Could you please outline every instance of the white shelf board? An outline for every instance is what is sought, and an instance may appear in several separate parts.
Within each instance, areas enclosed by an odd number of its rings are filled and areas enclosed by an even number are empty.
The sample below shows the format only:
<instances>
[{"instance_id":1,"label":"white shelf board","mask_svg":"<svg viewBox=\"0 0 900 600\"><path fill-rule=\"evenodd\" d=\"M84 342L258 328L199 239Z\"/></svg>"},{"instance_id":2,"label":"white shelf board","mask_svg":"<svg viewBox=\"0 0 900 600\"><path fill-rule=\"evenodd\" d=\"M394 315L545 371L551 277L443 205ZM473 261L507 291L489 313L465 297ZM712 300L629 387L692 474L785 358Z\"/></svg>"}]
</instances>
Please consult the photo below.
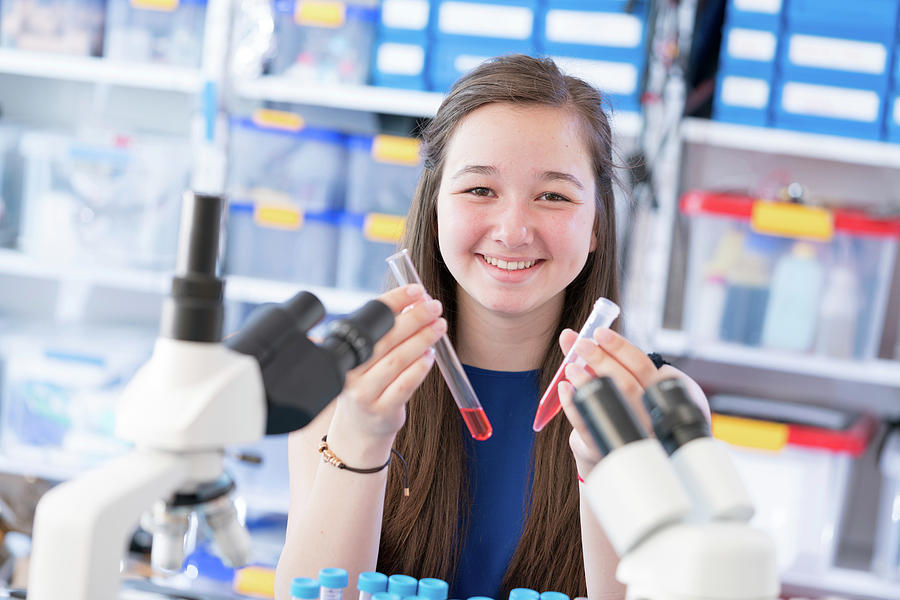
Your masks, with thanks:
<instances>
[{"instance_id":1,"label":"white shelf board","mask_svg":"<svg viewBox=\"0 0 900 600\"><path fill-rule=\"evenodd\" d=\"M900 581L891 581L883 578L872 572L834 567L824 572L813 574L791 573L784 574L782 578L782 586L788 588L844 595L851 598L869 598L881 600L895 600L900 597Z\"/></svg>"},{"instance_id":2,"label":"white shelf board","mask_svg":"<svg viewBox=\"0 0 900 600\"><path fill-rule=\"evenodd\" d=\"M725 343L694 343L684 331L662 330L654 338L654 349L665 355L686 357L713 363L722 363L831 379L838 378L843 380L889 387L900 387L900 361L877 359L861 361L800 354L766 348L757 348Z\"/></svg>"},{"instance_id":3,"label":"white shelf board","mask_svg":"<svg viewBox=\"0 0 900 600\"><path fill-rule=\"evenodd\" d=\"M104 83L128 87L186 93L195 93L200 90L202 79L200 71L196 69L163 65L112 61L104 58L41 53L4 48L0 50L0 73L12 74L52 79L94 83Z\"/></svg>"},{"instance_id":4,"label":"white shelf board","mask_svg":"<svg viewBox=\"0 0 900 600\"><path fill-rule=\"evenodd\" d=\"M226 280L226 297L231 300L254 303L273 302L281 302L288 299L300 291L308 291L317 296L323 303L329 313L338 314L343 314L351 312L362 306L367 301L375 298L376 294L369 292L307 285L300 283L273 281L240 276L228 276Z\"/></svg>"},{"instance_id":5,"label":"white shelf board","mask_svg":"<svg viewBox=\"0 0 900 600\"><path fill-rule=\"evenodd\" d=\"M51 460L24 460L19 458L11 457L0 451L0 472L27 477L36 477L53 481L66 481L84 472L86 468L61 465Z\"/></svg>"},{"instance_id":6,"label":"white shelf board","mask_svg":"<svg viewBox=\"0 0 900 600\"><path fill-rule=\"evenodd\" d=\"M900 145L896 144L843 137L726 123L696 118L685 118L681 125L682 139L689 143L763 153L787 155L878 167L900 168Z\"/></svg>"}]
</instances>

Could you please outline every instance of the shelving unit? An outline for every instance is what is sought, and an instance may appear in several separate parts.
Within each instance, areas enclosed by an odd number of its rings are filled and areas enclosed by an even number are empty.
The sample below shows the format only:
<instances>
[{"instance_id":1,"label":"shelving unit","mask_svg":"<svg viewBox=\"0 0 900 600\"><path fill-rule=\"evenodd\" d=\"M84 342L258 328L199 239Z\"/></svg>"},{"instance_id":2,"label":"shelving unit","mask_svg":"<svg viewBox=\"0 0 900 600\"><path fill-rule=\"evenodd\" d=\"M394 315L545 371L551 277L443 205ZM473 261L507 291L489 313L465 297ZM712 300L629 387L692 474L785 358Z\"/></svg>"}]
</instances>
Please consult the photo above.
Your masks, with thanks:
<instances>
[{"instance_id":1,"label":"shelving unit","mask_svg":"<svg viewBox=\"0 0 900 600\"><path fill-rule=\"evenodd\" d=\"M893 600L900 597L900 581L893 581L885 579L871 572L851 569L839 568L835 567L819 574L805 574L789 573L785 575L782 581L782 592L788 592L796 594L845 594L852 598L863 600Z\"/></svg>"}]
</instances>

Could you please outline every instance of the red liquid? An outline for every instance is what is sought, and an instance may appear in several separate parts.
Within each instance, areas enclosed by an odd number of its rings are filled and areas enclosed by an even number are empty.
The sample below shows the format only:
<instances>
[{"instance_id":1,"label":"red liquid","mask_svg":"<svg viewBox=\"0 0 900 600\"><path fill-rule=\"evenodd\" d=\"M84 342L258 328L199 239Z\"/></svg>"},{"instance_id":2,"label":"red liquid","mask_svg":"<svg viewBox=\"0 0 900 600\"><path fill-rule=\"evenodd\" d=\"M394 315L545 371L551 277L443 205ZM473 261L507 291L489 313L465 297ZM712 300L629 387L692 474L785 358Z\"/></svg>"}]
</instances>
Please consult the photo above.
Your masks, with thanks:
<instances>
[{"instance_id":1,"label":"red liquid","mask_svg":"<svg viewBox=\"0 0 900 600\"><path fill-rule=\"evenodd\" d=\"M492 434L492 427L483 409L484 408L460 408L461 415L468 428L471 435L476 441L483 441L488 439Z\"/></svg>"},{"instance_id":2,"label":"red liquid","mask_svg":"<svg viewBox=\"0 0 900 600\"><path fill-rule=\"evenodd\" d=\"M565 377L565 368L568 363L564 361L558 370L539 403L533 425L533 429L536 433L541 430L560 412L561 408L558 393L558 385Z\"/></svg>"}]
</instances>

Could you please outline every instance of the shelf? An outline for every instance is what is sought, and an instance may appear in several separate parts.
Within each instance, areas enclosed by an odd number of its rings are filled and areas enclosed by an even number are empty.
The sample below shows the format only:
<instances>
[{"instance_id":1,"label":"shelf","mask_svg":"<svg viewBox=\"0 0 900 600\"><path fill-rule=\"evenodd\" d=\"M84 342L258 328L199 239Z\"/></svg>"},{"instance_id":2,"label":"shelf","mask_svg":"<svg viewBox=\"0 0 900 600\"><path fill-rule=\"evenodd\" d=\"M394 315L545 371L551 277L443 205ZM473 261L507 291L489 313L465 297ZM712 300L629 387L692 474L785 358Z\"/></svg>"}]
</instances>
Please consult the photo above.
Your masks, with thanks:
<instances>
[{"instance_id":1,"label":"shelf","mask_svg":"<svg viewBox=\"0 0 900 600\"><path fill-rule=\"evenodd\" d=\"M252 303L275 302L281 302L288 299L300 291L307 291L313 293L322 301L329 313L336 314L345 314L353 311L375 297L375 293L307 285L300 283L293 283L265 280L240 276L229 276L226 280L226 299Z\"/></svg>"},{"instance_id":2,"label":"shelf","mask_svg":"<svg viewBox=\"0 0 900 600\"><path fill-rule=\"evenodd\" d=\"M35 477L52 481L66 481L87 470L83 467L60 465L57 461L49 460L26 460L9 457L0 450L0 472L25 477Z\"/></svg>"},{"instance_id":3,"label":"shelf","mask_svg":"<svg viewBox=\"0 0 900 600\"><path fill-rule=\"evenodd\" d=\"M103 83L136 88L184 93L197 93L201 87L201 72L197 69L151 64L137 64L125 62L118 62L96 57L74 56L63 54L47 54L11 49L0 49L0 73L91 83Z\"/></svg>"},{"instance_id":4,"label":"shelf","mask_svg":"<svg viewBox=\"0 0 900 600\"><path fill-rule=\"evenodd\" d=\"M839 568L832 568L822 573L806 574L786 573L782 579L783 592L787 590L798 592L814 592L845 595L854 598L864 598L874 600L894 600L900 597L900 581L891 581L882 578L872 572Z\"/></svg>"},{"instance_id":5,"label":"shelf","mask_svg":"<svg viewBox=\"0 0 900 600\"><path fill-rule=\"evenodd\" d=\"M900 388L900 361L877 359L862 361L839 359L793 353L765 348L755 348L735 344L715 343L693 344L688 335L682 331L660 330L654 340L654 349L664 355L689 358L714 363L721 363L830 379L838 378L842 380L881 386Z\"/></svg>"},{"instance_id":6,"label":"shelf","mask_svg":"<svg viewBox=\"0 0 900 600\"><path fill-rule=\"evenodd\" d=\"M705 119L685 118L681 126L681 134L685 142L709 146L764 153L795 156L877 167L900 168L900 145L883 142L871 141L843 137L725 123Z\"/></svg>"}]
</instances>

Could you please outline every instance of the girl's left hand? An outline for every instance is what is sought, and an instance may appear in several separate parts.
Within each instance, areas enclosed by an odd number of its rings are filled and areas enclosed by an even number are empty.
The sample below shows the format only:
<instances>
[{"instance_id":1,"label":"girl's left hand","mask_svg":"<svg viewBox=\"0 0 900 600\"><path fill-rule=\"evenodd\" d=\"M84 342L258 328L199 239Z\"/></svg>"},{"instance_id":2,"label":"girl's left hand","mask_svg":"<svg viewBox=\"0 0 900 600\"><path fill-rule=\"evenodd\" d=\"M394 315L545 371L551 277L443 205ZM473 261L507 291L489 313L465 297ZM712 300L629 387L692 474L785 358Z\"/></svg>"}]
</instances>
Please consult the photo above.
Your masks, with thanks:
<instances>
[{"instance_id":1,"label":"girl's left hand","mask_svg":"<svg viewBox=\"0 0 900 600\"><path fill-rule=\"evenodd\" d=\"M641 350L613 330L600 328L594 332L593 341L585 339L577 340L577 332L567 328L560 334L559 343L565 355L575 342L575 350L590 370L571 362L566 368L565 376L568 381L562 380L558 386L559 398L567 417L574 427L570 439L570 446L575 457L579 473L586 475L602 457L592 442L580 414L574 405L573 398L576 387L580 387L596 376L606 376L612 379L647 432L652 432L650 417L642 403L642 396L645 388L651 385L660 378L659 372L652 360Z\"/></svg>"}]
</instances>

